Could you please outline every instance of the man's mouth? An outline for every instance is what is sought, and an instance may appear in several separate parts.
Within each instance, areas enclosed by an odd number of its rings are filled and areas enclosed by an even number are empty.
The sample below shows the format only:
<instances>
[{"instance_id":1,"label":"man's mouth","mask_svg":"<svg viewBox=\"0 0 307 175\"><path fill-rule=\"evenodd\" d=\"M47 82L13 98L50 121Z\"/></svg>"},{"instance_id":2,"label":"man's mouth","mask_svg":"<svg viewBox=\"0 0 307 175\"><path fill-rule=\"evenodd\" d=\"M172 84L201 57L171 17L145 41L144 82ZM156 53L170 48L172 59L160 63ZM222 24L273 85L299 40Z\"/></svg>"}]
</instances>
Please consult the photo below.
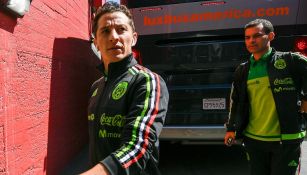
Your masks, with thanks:
<instances>
[{"instance_id":1,"label":"man's mouth","mask_svg":"<svg viewBox=\"0 0 307 175\"><path fill-rule=\"evenodd\" d=\"M116 46L114 47L112 47L107 50L115 50L122 49L122 47L117 46L119 47Z\"/></svg>"},{"instance_id":2,"label":"man's mouth","mask_svg":"<svg viewBox=\"0 0 307 175\"><path fill-rule=\"evenodd\" d=\"M248 48L254 48L258 46L255 45L252 45L248 46Z\"/></svg>"}]
</instances>

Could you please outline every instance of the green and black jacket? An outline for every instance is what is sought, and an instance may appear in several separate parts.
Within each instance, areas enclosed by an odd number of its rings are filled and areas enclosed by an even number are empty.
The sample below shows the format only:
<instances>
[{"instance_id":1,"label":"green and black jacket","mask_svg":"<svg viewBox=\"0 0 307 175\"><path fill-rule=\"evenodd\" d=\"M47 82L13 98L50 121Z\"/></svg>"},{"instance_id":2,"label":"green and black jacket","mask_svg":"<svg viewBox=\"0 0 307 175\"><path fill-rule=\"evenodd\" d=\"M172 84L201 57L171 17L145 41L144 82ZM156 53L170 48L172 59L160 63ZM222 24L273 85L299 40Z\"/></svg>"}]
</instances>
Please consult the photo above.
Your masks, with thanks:
<instances>
[{"instance_id":1,"label":"green and black jacket","mask_svg":"<svg viewBox=\"0 0 307 175\"><path fill-rule=\"evenodd\" d=\"M169 97L168 91L165 82L160 76L137 64L132 54L120 61L109 64L108 75L101 78L92 85L88 111L90 159L92 166L99 163L103 163L112 175L116 175L129 174L133 175L144 174L160 174L158 167L159 152L158 154L159 141L158 138L163 126L167 110Z\"/></svg>"},{"instance_id":2,"label":"green and black jacket","mask_svg":"<svg viewBox=\"0 0 307 175\"><path fill-rule=\"evenodd\" d=\"M298 142L302 141L306 134L305 121L298 113L300 106L300 100L307 100L307 62L306 57L295 53L285 52L279 52L272 49L271 57L267 59L267 67L270 86L275 103L281 130L281 140L283 143ZM226 125L228 131L236 131L236 138L242 138L242 134L246 127L249 121L249 108L250 106L247 91L247 81L250 64L250 60L246 61L238 66L234 74L234 79L231 92L231 101L229 117L228 121Z\"/></svg>"}]
</instances>

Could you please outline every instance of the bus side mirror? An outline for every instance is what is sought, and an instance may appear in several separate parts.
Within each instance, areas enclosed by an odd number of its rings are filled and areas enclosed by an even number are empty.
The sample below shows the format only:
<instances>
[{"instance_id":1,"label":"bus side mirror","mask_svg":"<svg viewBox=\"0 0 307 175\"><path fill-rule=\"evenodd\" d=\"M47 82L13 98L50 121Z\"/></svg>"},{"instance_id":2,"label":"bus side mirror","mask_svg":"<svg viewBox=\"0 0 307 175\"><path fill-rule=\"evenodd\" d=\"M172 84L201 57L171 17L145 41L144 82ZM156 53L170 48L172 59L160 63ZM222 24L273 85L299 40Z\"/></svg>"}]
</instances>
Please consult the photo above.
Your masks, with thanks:
<instances>
[{"instance_id":1,"label":"bus side mirror","mask_svg":"<svg viewBox=\"0 0 307 175\"><path fill-rule=\"evenodd\" d=\"M1 8L3 8L11 12L18 17L20 17L24 16L25 13L29 11L30 4L32 0L0 0Z\"/></svg>"}]
</instances>

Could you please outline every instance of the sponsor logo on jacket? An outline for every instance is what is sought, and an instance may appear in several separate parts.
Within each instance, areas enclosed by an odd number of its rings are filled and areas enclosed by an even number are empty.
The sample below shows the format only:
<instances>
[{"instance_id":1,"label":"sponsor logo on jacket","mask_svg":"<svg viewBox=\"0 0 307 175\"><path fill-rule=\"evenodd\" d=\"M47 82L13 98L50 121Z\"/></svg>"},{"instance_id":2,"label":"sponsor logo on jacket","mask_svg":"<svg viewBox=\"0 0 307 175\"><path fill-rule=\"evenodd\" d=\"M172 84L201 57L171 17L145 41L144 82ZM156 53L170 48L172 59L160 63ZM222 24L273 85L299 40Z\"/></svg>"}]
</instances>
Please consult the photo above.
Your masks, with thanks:
<instances>
[{"instance_id":1,"label":"sponsor logo on jacket","mask_svg":"<svg viewBox=\"0 0 307 175\"><path fill-rule=\"evenodd\" d=\"M121 133L113 132L109 132L106 130L105 129L103 130L100 129L98 133L98 136L101 138L120 138L121 137Z\"/></svg>"},{"instance_id":2,"label":"sponsor logo on jacket","mask_svg":"<svg viewBox=\"0 0 307 175\"><path fill-rule=\"evenodd\" d=\"M123 127L125 122L125 116L123 116L119 114L118 114L114 116L107 116L105 115L107 114L103 113L100 118L100 124L103 125L111 126L116 127Z\"/></svg>"},{"instance_id":3,"label":"sponsor logo on jacket","mask_svg":"<svg viewBox=\"0 0 307 175\"><path fill-rule=\"evenodd\" d=\"M279 88L274 88L274 91L275 93L279 93L285 91L295 91L296 90L295 87L277 87Z\"/></svg>"},{"instance_id":4,"label":"sponsor logo on jacket","mask_svg":"<svg viewBox=\"0 0 307 175\"><path fill-rule=\"evenodd\" d=\"M279 79L275 79L274 81L274 85L278 86L279 85L293 85L294 83L291 77L285 77L287 78Z\"/></svg>"}]
</instances>

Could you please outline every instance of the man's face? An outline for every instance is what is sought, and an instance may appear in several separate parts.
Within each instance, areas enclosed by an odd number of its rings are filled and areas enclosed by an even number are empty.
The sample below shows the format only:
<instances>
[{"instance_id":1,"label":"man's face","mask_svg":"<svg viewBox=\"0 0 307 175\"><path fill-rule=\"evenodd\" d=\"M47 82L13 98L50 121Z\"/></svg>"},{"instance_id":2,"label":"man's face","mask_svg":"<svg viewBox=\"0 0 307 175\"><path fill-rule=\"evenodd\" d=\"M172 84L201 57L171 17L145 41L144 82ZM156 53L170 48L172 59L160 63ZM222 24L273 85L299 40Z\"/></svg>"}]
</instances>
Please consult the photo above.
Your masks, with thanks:
<instances>
[{"instance_id":1,"label":"man's face","mask_svg":"<svg viewBox=\"0 0 307 175\"><path fill-rule=\"evenodd\" d=\"M129 23L129 19L124 13L120 12L115 12L113 13L107 13L100 17L98 21L98 26L94 42L97 48L100 52L103 60L106 65L110 63L119 61L124 58L128 55L132 53L132 46L136 45L137 37L136 32L133 32L132 28Z\"/></svg>"},{"instance_id":2,"label":"man's face","mask_svg":"<svg viewBox=\"0 0 307 175\"><path fill-rule=\"evenodd\" d=\"M263 29L263 25L261 24L259 24L259 25L245 29L245 41L246 47L249 52L253 54L260 54L267 51L269 49L270 45L270 40L271 42L274 38L274 34L275 33L271 32L268 34L265 33Z\"/></svg>"}]
</instances>

